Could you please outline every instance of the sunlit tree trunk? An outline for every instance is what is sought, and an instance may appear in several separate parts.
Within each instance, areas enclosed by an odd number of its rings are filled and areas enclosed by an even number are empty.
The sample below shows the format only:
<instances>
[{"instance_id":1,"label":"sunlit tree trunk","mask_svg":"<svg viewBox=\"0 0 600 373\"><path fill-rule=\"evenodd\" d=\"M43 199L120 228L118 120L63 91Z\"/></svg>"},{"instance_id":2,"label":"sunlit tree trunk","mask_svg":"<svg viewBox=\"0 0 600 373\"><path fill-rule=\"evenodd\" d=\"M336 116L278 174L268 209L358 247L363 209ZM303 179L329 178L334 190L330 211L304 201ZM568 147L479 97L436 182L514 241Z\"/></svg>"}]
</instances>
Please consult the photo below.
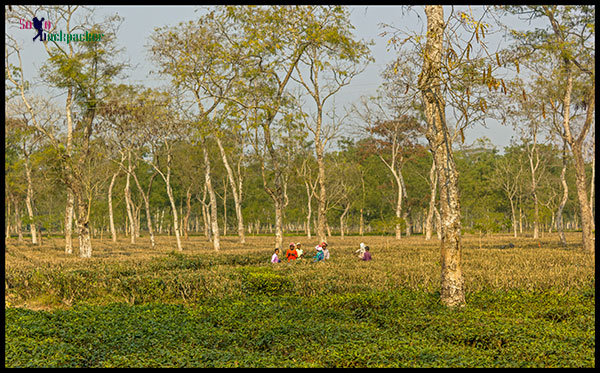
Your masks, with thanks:
<instances>
[{"instance_id":1,"label":"sunlit tree trunk","mask_svg":"<svg viewBox=\"0 0 600 373\"><path fill-rule=\"evenodd\" d=\"M317 106L317 120L315 134L315 143L317 163L318 167L319 197L317 200L318 204L317 215L317 236L320 242L326 241L326 205L327 201L326 182L324 159L324 153L323 144L321 138L322 114L322 107L319 103Z\"/></svg>"},{"instance_id":2,"label":"sunlit tree trunk","mask_svg":"<svg viewBox=\"0 0 600 373\"><path fill-rule=\"evenodd\" d=\"M206 238L210 241L212 241L212 235L209 220L209 208L206 202L207 192L207 187L205 183L203 190L203 195L201 200L198 196L197 198L201 203L201 211L203 219L204 229L204 234Z\"/></svg>"},{"instance_id":3,"label":"sunlit tree trunk","mask_svg":"<svg viewBox=\"0 0 600 373\"><path fill-rule=\"evenodd\" d=\"M149 196L153 180L156 175L156 173L153 174L150 180L147 195L142 189L136 174L133 173L134 180L139 192L143 199L145 206L147 225L149 233L151 245L151 249L155 247L155 239L153 231L151 213L150 205L149 200Z\"/></svg>"},{"instance_id":4,"label":"sunlit tree trunk","mask_svg":"<svg viewBox=\"0 0 600 373\"><path fill-rule=\"evenodd\" d=\"M15 212L14 216L15 224L15 229L18 239L18 243L22 243L23 241L22 224L19 206L16 200L14 200L13 203Z\"/></svg>"},{"instance_id":5,"label":"sunlit tree trunk","mask_svg":"<svg viewBox=\"0 0 600 373\"><path fill-rule=\"evenodd\" d=\"M188 231L189 219L191 211L191 189L192 185L190 184L186 190L186 212L183 219L182 229L184 238L186 240L188 240Z\"/></svg>"},{"instance_id":6,"label":"sunlit tree trunk","mask_svg":"<svg viewBox=\"0 0 600 373\"><path fill-rule=\"evenodd\" d=\"M79 234L80 250L80 257L85 258L90 258L92 255L92 249L90 233L88 213L88 208L87 201L83 198L82 194L77 194L78 221L77 222Z\"/></svg>"},{"instance_id":7,"label":"sunlit tree trunk","mask_svg":"<svg viewBox=\"0 0 600 373\"><path fill-rule=\"evenodd\" d=\"M345 219L348 212L351 206L351 203L347 203L347 204L343 212L340 217L340 231L341 239L345 238L344 237L345 223Z\"/></svg>"},{"instance_id":8,"label":"sunlit tree trunk","mask_svg":"<svg viewBox=\"0 0 600 373\"><path fill-rule=\"evenodd\" d=\"M126 181L124 189L124 193L126 209L129 222L129 226L130 240L131 244L135 244L135 237L136 239L135 230L136 223L134 215L133 217L132 207L133 203L131 199L130 184L130 179L132 171L131 158L129 151L128 154L128 163L127 170Z\"/></svg>"},{"instance_id":9,"label":"sunlit tree trunk","mask_svg":"<svg viewBox=\"0 0 600 373\"><path fill-rule=\"evenodd\" d=\"M535 174L538 170L541 161L539 157L539 153L537 147L537 135L538 131L536 122L533 125L533 143L531 146L527 145L527 152L530 166L531 178L530 184L534 207L533 227L534 229L533 236L534 240L539 238L539 203L537 190L538 180L539 176Z\"/></svg>"},{"instance_id":10,"label":"sunlit tree trunk","mask_svg":"<svg viewBox=\"0 0 600 373\"><path fill-rule=\"evenodd\" d=\"M207 188L208 195L210 203L210 220L211 226L213 247L215 251L220 251L220 236L218 222L218 217L217 202L215 193L212 184L211 170L211 166L205 142L204 141L203 148L205 171L205 184Z\"/></svg>"},{"instance_id":11,"label":"sunlit tree trunk","mask_svg":"<svg viewBox=\"0 0 600 373\"><path fill-rule=\"evenodd\" d=\"M173 228L175 233L177 246L178 250L181 251L183 250L181 242L179 227L177 210L170 180L170 169L168 169L167 174L165 178L166 187L168 196L171 206L173 217Z\"/></svg>"},{"instance_id":12,"label":"sunlit tree trunk","mask_svg":"<svg viewBox=\"0 0 600 373\"><path fill-rule=\"evenodd\" d=\"M28 159L26 159L25 164L25 170L27 182L26 205L27 210L30 224L30 231L32 242L32 244L37 244L37 232L36 225L34 221L33 202L33 187L31 174L31 170Z\"/></svg>"},{"instance_id":13,"label":"sunlit tree trunk","mask_svg":"<svg viewBox=\"0 0 600 373\"><path fill-rule=\"evenodd\" d=\"M582 228L583 250L592 253L595 251L595 236L592 228L593 224L592 210L589 201L589 196L587 192L587 187L583 154L583 143L594 119L595 109L595 81L593 78L593 72L585 72L592 75L591 86L587 88L586 97L584 98L586 109L586 114L585 121L581 127L578 134L572 132L570 121L570 114L571 98L573 90L573 84L574 52L567 50L573 43L564 39L564 28L558 22L554 15L552 8L547 6L543 6L544 11L549 18L561 52L560 56L563 61L566 80L564 85L563 108L563 120L564 138L569 145L573 156L576 176L576 188L578 201L579 205Z\"/></svg>"},{"instance_id":14,"label":"sunlit tree trunk","mask_svg":"<svg viewBox=\"0 0 600 373\"><path fill-rule=\"evenodd\" d=\"M233 171L230 165L220 138L216 135L216 140L220 150L223 163L226 169L234 200L235 209L236 217L238 224L238 236L241 243L245 243L245 234L244 223L242 213L242 207L241 203L242 199L242 176L238 173L238 179L237 184L233 172Z\"/></svg>"},{"instance_id":15,"label":"sunlit tree trunk","mask_svg":"<svg viewBox=\"0 0 600 373\"><path fill-rule=\"evenodd\" d=\"M5 225L5 244L7 244L9 240L10 236L11 224L10 226L11 211L10 206L11 208L11 199L8 190L6 180L5 182L5 196L6 196L5 200L6 206Z\"/></svg>"},{"instance_id":16,"label":"sunlit tree trunk","mask_svg":"<svg viewBox=\"0 0 600 373\"><path fill-rule=\"evenodd\" d=\"M67 194L65 210L65 224L64 228L65 240L65 253L70 254L73 252L72 245L72 232L74 208L74 195L71 186L67 185ZM73 88L68 88L67 92L66 107L67 131L67 137L66 150L68 155L70 156L72 151L73 125L72 114L73 92Z\"/></svg>"},{"instance_id":17,"label":"sunlit tree trunk","mask_svg":"<svg viewBox=\"0 0 600 373\"><path fill-rule=\"evenodd\" d=\"M576 188L578 200L580 208L580 214L582 226L583 246L584 251L591 252L595 252L594 234L592 230L593 219L588 198L585 170L585 165L582 148L584 138L593 120L595 103L595 89L590 89L587 99L587 112L585 122L582 131L577 139L572 136L569 122L570 120L570 113L571 95L573 84L573 79L569 63L565 61L568 70L567 79L566 91L563 104L564 116L563 126L565 130L566 139L570 146L573 157L576 176Z\"/></svg>"},{"instance_id":18,"label":"sunlit tree trunk","mask_svg":"<svg viewBox=\"0 0 600 373\"><path fill-rule=\"evenodd\" d=\"M428 211L426 219L425 232L425 240L430 240L432 235L433 227L433 223L435 204L436 200L437 180L437 175L435 171L435 164L433 161L432 164L429 177L430 181L430 197Z\"/></svg>"},{"instance_id":19,"label":"sunlit tree trunk","mask_svg":"<svg viewBox=\"0 0 600 373\"><path fill-rule=\"evenodd\" d=\"M409 216L409 207L405 208L402 214L402 217L404 221L406 228L405 235L409 238L412 232L412 224L411 220ZM406 186L401 171L399 173L400 184L403 192L403 197L406 201L408 199Z\"/></svg>"},{"instance_id":20,"label":"sunlit tree trunk","mask_svg":"<svg viewBox=\"0 0 600 373\"><path fill-rule=\"evenodd\" d=\"M460 204L457 185L458 176L449 141L450 137L445 118L445 102L441 94L441 63L443 52L444 19L442 6L426 6L425 11L427 18L427 39L424 54L424 60L422 74L419 84L425 107L425 115L428 125L426 136L435 161L440 189L440 200L442 227L441 256L441 302L450 307L465 305L464 283L461 267L461 256L462 246L461 239Z\"/></svg>"},{"instance_id":21,"label":"sunlit tree trunk","mask_svg":"<svg viewBox=\"0 0 600 373\"><path fill-rule=\"evenodd\" d=\"M107 200L108 201L109 223L111 233L112 241L112 242L116 242L117 240L117 235L114 223L114 217L112 201L112 193L115 182L118 175L120 171L120 169L118 169L112 176L110 184L109 184Z\"/></svg>"},{"instance_id":22,"label":"sunlit tree trunk","mask_svg":"<svg viewBox=\"0 0 600 373\"><path fill-rule=\"evenodd\" d=\"M306 226L306 230L307 238L311 238L311 225L310 223L312 215L312 192L310 189L308 182L305 179L305 183L307 195L307 205Z\"/></svg>"},{"instance_id":23,"label":"sunlit tree trunk","mask_svg":"<svg viewBox=\"0 0 600 373\"><path fill-rule=\"evenodd\" d=\"M150 163L155 170L160 174L166 185L166 189L169 200L171 206L173 217L173 228L175 233L176 239L177 247L179 251L183 251L180 234L179 227L177 210L171 184L171 160L172 158L170 145L167 140L164 141L166 152L167 157L166 166L166 174L153 162ZM161 218L161 228L162 226L162 216Z\"/></svg>"},{"instance_id":24,"label":"sunlit tree trunk","mask_svg":"<svg viewBox=\"0 0 600 373\"><path fill-rule=\"evenodd\" d=\"M594 191L595 185L594 187L595 179L595 154L592 154L592 171L590 187L590 197L589 201L591 217L592 227L592 231L596 231L595 230L594 207L594 202L593 204L594 196Z\"/></svg>"},{"instance_id":25,"label":"sunlit tree trunk","mask_svg":"<svg viewBox=\"0 0 600 373\"><path fill-rule=\"evenodd\" d=\"M559 234L560 241L563 246L567 246L566 238L564 233L563 214L563 210L565 206L568 199L568 185L566 181L567 159L566 150L567 152L567 144L565 140L563 144L562 166L560 178L563 190L563 195L560 203L557 210L556 215L556 224L557 230Z\"/></svg>"},{"instance_id":26,"label":"sunlit tree trunk","mask_svg":"<svg viewBox=\"0 0 600 373\"><path fill-rule=\"evenodd\" d=\"M590 197L589 201L591 218L592 226L592 231L595 231L594 206L594 202L593 204L594 196L594 191L595 185L594 187L595 179L595 154L592 154L592 173L590 187Z\"/></svg>"},{"instance_id":27,"label":"sunlit tree trunk","mask_svg":"<svg viewBox=\"0 0 600 373\"><path fill-rule=\"evenodd\" d=\"M283 208L281 204L282 203L276 202L275 205L275 227L276 243L276 247L281 249L282 251L283 249Z\"/></svg>"}]
</instances>

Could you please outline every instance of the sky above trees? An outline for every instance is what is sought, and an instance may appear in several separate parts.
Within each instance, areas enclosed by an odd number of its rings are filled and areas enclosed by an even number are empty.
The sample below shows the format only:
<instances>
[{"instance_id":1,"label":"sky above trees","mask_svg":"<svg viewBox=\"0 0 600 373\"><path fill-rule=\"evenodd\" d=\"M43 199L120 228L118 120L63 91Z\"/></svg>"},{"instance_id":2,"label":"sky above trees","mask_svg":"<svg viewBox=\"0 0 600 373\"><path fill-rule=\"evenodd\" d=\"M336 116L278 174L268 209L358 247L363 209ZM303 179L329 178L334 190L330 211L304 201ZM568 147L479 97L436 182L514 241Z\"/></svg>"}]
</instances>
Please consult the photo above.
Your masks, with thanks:
<instances>
[{"instance_id":1,"label":"sky above trees","mask_svg":"<svg viewBox=\"0 0 600 373\"><path fill-rule=\"evenodd\" d=\"M349 86L343 88L327 106L335 105L338 113L342 113L342 108L358 102L362 96L374 95L382 82L381 73L387 64L395 58L397 53L389 44L390 35L381 35L385 31L400 30L408 32L423 30L425 17L422 7L382 6L351 6L351 22L355 28L354 32L358 39L373 40L374 44L371 49L375 62L369 64L366 69L353 80ZM123 48L123 55L131 67L127 72L129 83L157 87L166 84L165 80L151 72L155 70L149 57L148 45L151 35L157 27L172 26L180 22L197 19L204 12L203 7L195 6L98 6L96 12L101 17L117 14L124 18L118 33L118 45ZM511 127L504 126L493 120L487 120L487 127L476 126L465 132L465 144L472 144L480 137L488 137L501 153L504 147L509 145L514 132ZM22 43L24 68L29 70L28 74L33 79L33 74L37 74L45 59L40 45L29 42L30 30L19 30L15 32L19 25L5 24L7 33L12 28L11 33ZM487 40L491 50L496 49L495 45L501 41L501 33L490 36ZM343 135L347 137L353 137L352 128L348 128ZM482 7L474 6L470 9L476 14ZM527 23L523 23L523 27L527 27ZM383 26L388 25L393 28Z\"/></svg>"}]
</instances>

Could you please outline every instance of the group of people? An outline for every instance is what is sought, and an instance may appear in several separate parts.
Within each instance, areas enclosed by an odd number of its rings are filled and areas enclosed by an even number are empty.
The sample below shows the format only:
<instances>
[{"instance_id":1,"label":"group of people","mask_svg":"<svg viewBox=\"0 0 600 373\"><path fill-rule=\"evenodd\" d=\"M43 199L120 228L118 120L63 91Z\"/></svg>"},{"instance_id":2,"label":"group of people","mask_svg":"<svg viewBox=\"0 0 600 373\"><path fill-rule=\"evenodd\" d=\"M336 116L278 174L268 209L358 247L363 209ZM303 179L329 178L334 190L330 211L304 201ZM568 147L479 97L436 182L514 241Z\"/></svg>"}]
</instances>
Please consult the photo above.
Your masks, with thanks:
<instances>
[{"instance_id":1,"label":"group of people","mask_svg":"<svg viewBox=\"0 0 600 373\"><path fill-rule=\"evenodd\" d=\"M300 259L304 259L304 251L300 242L296 243L291 242L286 252L285 256L289 262ZM318 262L328 260L330 257L328 246L326 242L323 242L315 247L317 253L312 258L312 262ZM360 260L367 261L372 260L369 247L362 243L360 243L360 248L356 251ZM280 249L276 248L271 258L271 263L279 263L282 261L279 257Z\"/></svg>"}]
</instances>

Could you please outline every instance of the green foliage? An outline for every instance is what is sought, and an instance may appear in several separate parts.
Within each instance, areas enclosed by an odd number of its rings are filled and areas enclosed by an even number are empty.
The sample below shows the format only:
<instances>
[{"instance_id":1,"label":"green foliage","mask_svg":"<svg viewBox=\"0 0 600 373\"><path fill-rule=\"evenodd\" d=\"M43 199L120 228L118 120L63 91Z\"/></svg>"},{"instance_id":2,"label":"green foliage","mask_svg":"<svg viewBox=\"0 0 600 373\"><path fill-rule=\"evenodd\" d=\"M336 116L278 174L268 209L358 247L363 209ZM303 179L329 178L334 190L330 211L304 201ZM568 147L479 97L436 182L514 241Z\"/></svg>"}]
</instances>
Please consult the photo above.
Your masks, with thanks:
<instances>
[{"instance_id":1,"label":"green foliage","mask_svg":"<svg viewBox=\"0 0 600 373\"><path fill-rule=\"evenodd\" d=\"M244 267L241 272L242 274L242 290L248 294L259 294L272 295L289 293L293 288L293 282L282 274L274 272L270 267Z\"/></svg>"},{"instance_id":2,"label":"green foliage","mask_svg":"<svg viewBox=\"0 0 600 373\"><path fill-rule=\"evenodd\" d=\"M589 367L595 366L594 286L565 293L552 290L541 292L518 290L505 292L485 291L467 294L467 306L459 310L448 309L440 304L438 294L409 290L386 292L367 292L306 297L265 295L257 293L235 298L209 298L192 305L147 304L141 305L111 304L103 306L79 305L69 310L35 311L17 308L6 308L5 365L11 367L445 367ZM270 271L253 268L247 271L248 278L272 281L279 276Z\"/></svg>"}]
</instances>

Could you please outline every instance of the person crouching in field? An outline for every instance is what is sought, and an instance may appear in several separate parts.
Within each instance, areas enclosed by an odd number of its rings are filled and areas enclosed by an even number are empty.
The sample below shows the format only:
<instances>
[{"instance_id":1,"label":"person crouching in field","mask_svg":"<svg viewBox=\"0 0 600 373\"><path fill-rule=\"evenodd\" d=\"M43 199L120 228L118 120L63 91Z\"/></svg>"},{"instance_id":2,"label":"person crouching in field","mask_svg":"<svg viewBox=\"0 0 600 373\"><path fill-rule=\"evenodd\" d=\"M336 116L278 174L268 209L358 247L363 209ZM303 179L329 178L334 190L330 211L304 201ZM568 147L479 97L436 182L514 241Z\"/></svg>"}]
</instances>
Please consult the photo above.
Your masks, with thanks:
<instances>
[{"instance_id":1,"label":"person crouching in field","mask_svg":"<svg viewBox=\"0 0 600 373\"><path fill-rule=\"evenodd\" d=\"M322 242L320 246L321 246L323 250L323 254L324 260L328 260L330 256L329 253L329 249L326 247L328 246L326 242Z\"/></svg>"},{"instance_id":2,"label":"person crouching in field","mask_svg":"<svg viewBox=\"0 0 600 373\"><path fill-rule=\"evenodd\" d=\"M312 258L314 259L313 262L317 262L322 261L324 260L324 256L322 247L319 245L318 245L314 248L317 250L316 255Z\"/></svg>"},{"instance_id":3,"label":"person crouching in field","mask_svg":"<svg viewBox=\"0 0 600 373\"><path fill-rule=\"evenodd\" d=\"M297 251L294 243L290 243L290 246L286 252L286 256L289 262L298 258L298 253Z\"/></svg>"},{"instance_id":4,"label":"person crouching in field","mask_svg":"<svg viewBox=\"0 0 600 373\"><path fill-rule=\"evenodd\" d=\"M358 258L362 260L365 252L365 244L361 242L360 245L359 249L356 251L354 252L357 253L358 253Z\"/></svg>"},{"instance_id":5,"label":"person crouching in field","mask_svg":"<svg viewBox=\"0 0 600 373\"><path fill-rule=\"evenodd\" d=\"M279 248L277 248L274 250L274 254L273 254L271 259L271 263L279 263L282 261L278 258Z\"/></svg>"},{"instance_id":6,"label":"person crouching in field","mask_svg":"<svg viewBox=\"0 0 600 373\"><path fill-rule=\"evenodd\" d=\"M365 246L364 249L365 250L361 259L361 260L366 261L370 261L372 258L370 252L370 250L368 246Z\"/></svg>"},{"instance_id":7,"label":"person crouching in field","mask_svg":"<svg viewBox=\"0 0 600 373\"><path fill-rule=\"evenodd\" d=\"M302 259L304 255L303 249L301 248L301 244L302 243L298 242L295 247L296 247L297 255L298 259Z\"/></svg>"}]
</instances>

